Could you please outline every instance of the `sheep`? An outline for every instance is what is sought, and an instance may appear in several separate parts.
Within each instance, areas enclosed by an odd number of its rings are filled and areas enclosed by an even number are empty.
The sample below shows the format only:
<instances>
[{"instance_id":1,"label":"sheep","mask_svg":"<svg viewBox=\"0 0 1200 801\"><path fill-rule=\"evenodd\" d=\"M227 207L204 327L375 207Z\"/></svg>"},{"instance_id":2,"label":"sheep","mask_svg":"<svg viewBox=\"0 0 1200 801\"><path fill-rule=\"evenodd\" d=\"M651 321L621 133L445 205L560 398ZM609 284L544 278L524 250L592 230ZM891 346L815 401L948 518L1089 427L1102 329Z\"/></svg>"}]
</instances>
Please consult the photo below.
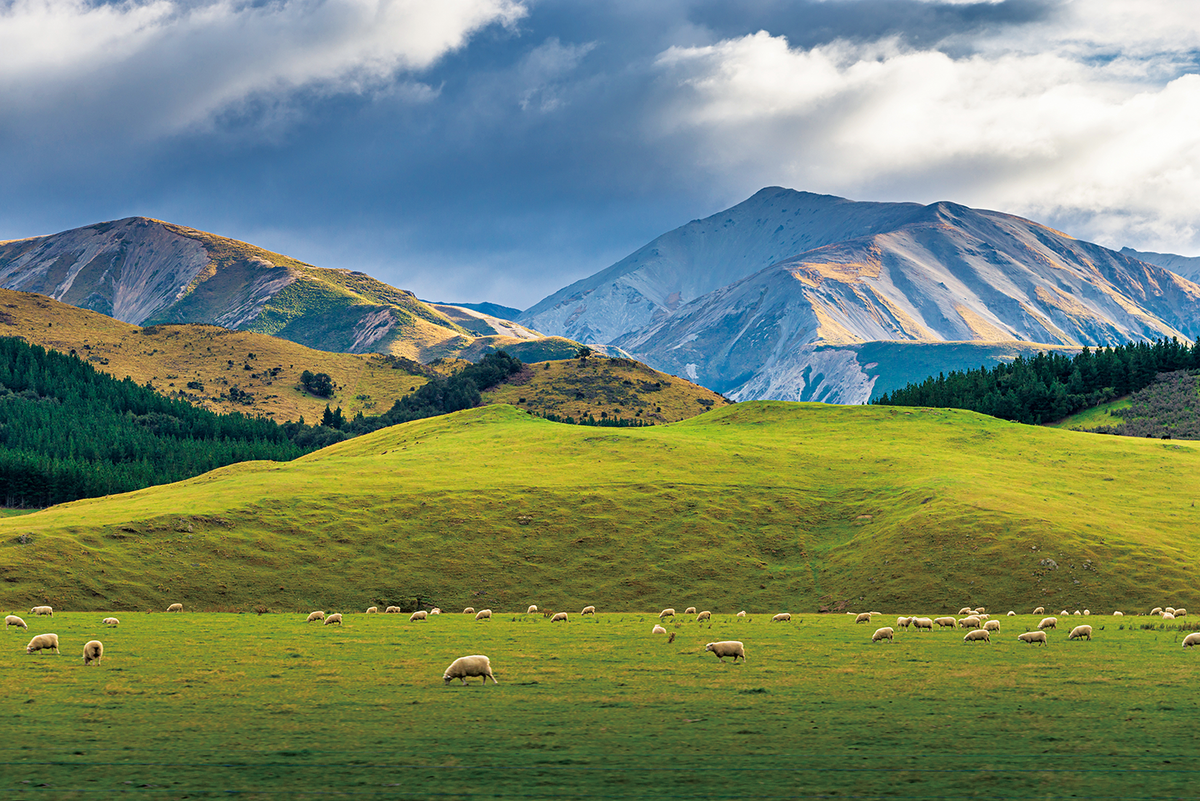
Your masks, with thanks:
<instances>
[{"instance_id":1,"label":"sheep","mask_svg":"<svg viewBox=\"0 0 1200 801\"><path fill-rule=\"evenodd\" d=\"M791 614L786 612L777 614L772 617L772 622L790 622L791 618Z\"/></svg>"},{"instance_id":2,"label":"sheep","mask_svg":"<svg viewBox=\"0 0 1200 801\"><path fill-rule=\"evenodd\" d=\"M952 628L956 626L957 622L955 618L946 616L948 617L941 617L937 618L932 621L941 628L950 627Z\"/></svg>"},{"instance_id":3,"label":"sheep","mask_svg":"<svg viewBox=\"0 0 1200 801\"><path fill-rule=\"evenodd\" d=\"M593 615L593 616L597 613L594 605L590 605L583 608L579 616Z\"/></svg>"},{"instance_id":4,"label":"sheep","mask_svg":"<svg viewBox=\"0 0 1200 801\"><path fill-rule=\"evenodd\" d=\"M1176 616L1172 613L1164 611L1162 615L1162 620L1174 620Z\"/></svg>"},{"instance_id":5,"label":"sheep","mask_svg":"<svg viewBox=\"0 0 1200 801\"><path fill-rule=\"evenodd\" d=\"M492 609L483 609L476 613L474 618L476 621L485 620L490 620L492 616Z\"/></svg>"},{"instance_id":6,"label":"sheep","mask_svg":"<svg viewBox=\"0 0 1200 801\"><path fill-rule=\"evenodd\" d=\"M706 610L700 612L697 616L696 621L700 622L711 619L711 611Z\"/></svg>"},{"instance_id":7,"label":"sheep","mask_svg":"<svg viewBox=\"0 0 1200 801\"><path fill-rule=\"evenodd\" d=\"M463 615L469 614L473 615L476 611L474 607L469 606L463 609Z\"/></svg>"},{"instance_id":8,"label":"sheep","mask_svg":"<svg viewBox=\"0 0 1200 801\"><path fill-rule=\"evenodd\" d=\"M963 607L958 611L957 615L970 615L975 611L969 607Z\"/></svg>"},{"instance_id":9,"label":"sheep","mask_svg":"<svg viewBox=\"0 0 1200 801\"><path fill-rule=\"evenodd\" d=\"M537 605L530 605L527 610L527 614L533 614L539 612Z\"/></svg>"},{"instance_id":10,"label":"sheep","mask_svg":"<svg viewBox=\"0 0 1200 801\"><path fill-rule=\"evenodd\" d=\"M977 629L967 633L963 638L964 642L984 641L990 643L990 632L983 629Z\"/></svg>"},{"instance_id":11,"label":"sheep","mask_svg":"<svg viewBox=\"0 0 1200 801\"><path fill-rule=\"evenodd\" d=\"M984 623L983 629L989 631L1000 631L1000 622L997 620L989 620Z\"/></svg>"},{"instance_id":12,"label":"sheep","mask_svg":"<svg viewBox=\"0 0 1200 801\"><path fill-rule=\"evenodd\" d=\"M1039 630L1043 630L1048 628L1052 629L1056 629L1057 621L1055 617L1046 617L1038 623L1037 628Z\"/></svg>"},{"instance_id":13,"label":"sheep","mask_svg":"<svg viewBox=\"0 0 1200 801\"><path fill-rule=\"evenodd\" d=\"M1123 612L1118 610L1113 612L1113 616L1123 616Z\"/></svg>"},{"instance_id":14,"label":"sheep","mask_svg":"<svg viewBox=\"0 0 1200 801\"><path fill-rule=\"evenodd\" d=\"M1157 615L1161 614L1163 610L1162 607L1154 607L1149 613L1149 615Z\"/></svg>"},{"instance_id":15,"label":"sheep","mask_svg":"<svg viewBox=\"0 0 1200 801\"><path fill-rule=\"evenodd\" d=\"M1059 616L1070 616L1070 613L1065 609L1064 609L1060 611Z\"/></svg>"},{"instance_id":16,"label":"sheep","mask_svg":"<svg viewBox=\"0 0 1200 801\"><path fill-rule=\"evenodd\" d=\"M884 627L876 630L872 636L872 643L886 639L894 642L894 630L890 627Z\"/></svg>"},{"instance_id":17,"label":"sheep","mask_svg":"<svg viewBox=\"0 0 1200 801\"><path fill-rule=\"evenodd\" d=\"M1176 618L1184 617L1187 613L1186 609L1180 608L1175 610L1174 614Z\"/></svg>"},{"instance_id":18,"label":"sheep","mask_svg":"<svg viewBox=\"0 0 1200 801\"><path fill-rule=\"evenodd\" d=\"M26 648L27 654L31 654L44 649L52 649L56 654L59 653L59 644L58 635L53 633L37 635L31 639Z\"/></svg>"},{"instance_id":19,"label":"sheep","mask_svg":"<svg viewBox=\"0 0 1200 801\"><path fill-rule=\"evenodd\" d=\"M675 616L675 608L666 608L661 611L659 615L659 619L662 619L666 617L671 617Z\"/></svg>"},{"instance_id":20,"label":"sheep","mask_svg":"<svg viewBox=\"0 0 1200 801\"><path fill-rule=\"evenodd\" d=\"M1089 625L1081 625L1073 628L1068 637L1069 640L1076 639L1082 639L1086 638L1089 642L1092 638L1092 627Z\"/></svg>"},{"instance_id":21,"label":"sheep","mask_svg":"<svg viewBox=\"0 0 1200 801\"><path fill-rule=\"evenodd\" d=\"M970 628L977 629L981 627L982 621L974 615L962 618L957 621L957 626L963 628Z\"/></svg>"},{"instance_id":22,"label":"sheep","mask_svg":"<svg viewBox=\"0 0 1200 801\"><path fill-rule=\"evenodd\" d=\"M342 625L342 613L334 613L325 618L323 625L329 625L335 623Z\"/></svg>"},{"instance_id":23,"label":"sheep","mask_svg":"<svg viewBox=\"0 0 1200 801\"><path fill-rule=\"evenodd\" d=\"M933 630L933 620L929 618L913 617L911 619L911 623L915 630L919 630L924 629L929 630Z\"/></svg>"},{"instance_id":24,"label":"sheep","mask_svg":"<svg viewBox=\"0 0 1200 801\"><path fill-rule=\"evenodd\" d=\"M1083 609L1083 615L1086 616L1090 616L1090 614L1091 614L1089 609L1085 609L1084 611Z\"/></svg>"},{"instance_id":25,"label":"sheep","mask_svg":"<svg viewBox=\"0 0 1200 801\"><path fill-rule=\"evenodd\" d=\"M988 620L991 616L985 613L978 613L973 616L979 618L982 622Z\"/></svg>"},{"instance_id":26,"label":"sheep","mask_svg":"<svg viewBox=\"0 0 1200 801\"><path fill-rule=\"evenodd\" d=\"M36 616L53 616L53 609L49 606L36 606L30 609L30 613Z\"/></svg>"},{"instance_id":27,"label":"sheep","mask_svg":"<svg viewBox=\"0 0 1200 801\"><path fill-rule=\"evenodd\" d=\"M1080 609L1079 611L1078 609L1073 612L1073 616L1080 616L1081 614Z\"/></svg>"},{"instance_id":28,"label":"sheep","mask_svg":"<svg viewBox=\"0 0 1200 801\"><path fill-rule=\"evenodd\" d=\"M733 661L736 663L739 656L745 662L746 658L744 647L742 641L723 641L719 642L711 642L706 645L705 652L713 652L722 663L725 656L733 656Z\"/></svg>"},{"instance_id":29,"label":"sheep","mask_svg":"<svg viewBox=\"0 0 1200 801\"><path fill-rule=\"evenodd\" d=\"M365 614L377 614L379 610L377 606L372 606L365 609Z\"/></svg>"},{"instance_id":30,"label":"sheep","mask_svg":"<svg viewBox=\"0 0 1200 801\"><path fill-rule=\"evenodd\" d=\"M747 613L743 610L737 613L736 617L745 617Z\"/></svg>"},{"instance_id":31,"label":"sheep","mask_svg":"<svg viewBox=\"0 0 1200 801\"><path fill-rule=\"evenodd\" d=\"M913 619L912 617L906 617L902 616L897 618L897 626L907 629L911 623Z\"/></svg>"},{"instance_id":32,"label":"sheep","mask_svg":"<svg viewBox=\"0 0 1200 801\"><path fill-rule=\"evenodd\" d=\"M980 615L986 612L986 607L982 607L974 608L973 612Z\"/></svg>"},{"instance_id":33,"label":"sheep","mask_svg":"<svg viewBox=\"0 0 1200 801\"><path fill-rule=\"evenodd\" d=\"M397 606L387 606L385 610L385 614L396 614L401 613L402 610Z\"/></svg>"},{"instance_id":34,"label":"sheep","mask_svg":"<svg viewBox=\"0 0 1200 801\"><path fill-rule=\"evenodd\" d=\"M170 613L181 612L183 611L183 603L174 603L169 605L166 611Z\"/></svg>"},{"instance_id":35,"label":"sheep","mask_svg":"<svg viewBox=\"0 0 1200 801\"><path fill-rule=\"evenodd\" d=\"M1014 616L1016 615L1015 611L1014 611L1011 610L1007 612L1007 616Z\"/></svg>"},{"instance_id":36,"label":"sheep","mask_svg":"<svg viewBox=\"0 0 1200 801\"><path fill-rule=\"evenodd\" d=\"M569 622L568 613L564 612L558 612L552 616L550 622Z\"/></svg>"},{"instance_id":37,"label":"sheep","mask_svg":"<svg viewBox=\"0 0 1200 801\"><path fill-rule=\"evenodd\" d=\"M1047 644L1047 636L1045 631L1035 631L1031 632L1028 632L1018 635L1018 640L1031 644L1036 642L1045 645Z\"/></svg>"},{"instance_id":38,"label":"sheep","mask_svg":"<svg viewBox=\"0 0 1200 801\"><path fill-rule=\"evenodd\" d=\"M103 653L103 644L97 640L91 640L85 644L83 651L83 659L86 667L93 661L99 666Z\"/></svg>"},{"instance_id":39,"label":"sheep","mask_svg":"<svg viewBox=\"0 0 1200 801\"><path fill-rule=\"evenodd\" d=\"M444 682L448 684L455 678L461 679L463 685L467 684L467 677L483 676L483 685L486 685L487 679L491 678L494 684L499 684L493 674L488 656L483 655L471 655L458 658L448 666L443 675Z\"/></svg>"},{"instance_id":40,"label":"sheep","mask_svg":"<svg viewBox=\"0 0 1200 801\"><path fill-rule=\"evenodd\" d=\"M1176 610L1172 607L1168 606L1163 609L1164 612L1174 614Z\"/></svg>"},{"instance_id":41,"label":"sheep","mask_svg":"<svg viewBox=\"0 0 1200 801\"><path fill-rule=\"evenodd\" d=\"M321 610L310 612L310 614L307 617L306 622L312 622L320 620L324 620L326 614Z\"/></svg>"},{"instance_id":42,"label":"sheep","mask_svg":"<svg viewBox=\"0 0 1200 801\"><path fill-rule=\"evenodd\" d=\"M696 607L686 607L684 614L687 615L692 615L698 613Z\"/></svg>"},{"instance_id":43,"label":"sheep","mask_svg":"<svg viewBox=\"0 0 1200 801\"><path fill-rule=\"evenodd\" d=\"M442 610L438 607L434 607L433 609L429 610L429 614L432 616L433 615L440 615Z\"/></svg>"},{"instance_id":44,"label":"sheep","mask_svg":"<svg viewBox=\"0 0 1200 801\"><path fill-rule=\"evenodd\" d=\"M656 624L652 630L652 634L665 634L667 631L663 626Z\"/></svg>"},{"instance_id":45,"label":"sheep","mask_svg":"<svg viewBox=\"0 0 1200 801\"><path fill-rule=\"evenodd\" d=\"M5 628L8 629L10 625L19 627L27 631L28 627L24 620L18 616L14 615L7 615L5 619Z\"/></svg>"},{"instance_id":46,"label":"sheep","mask_svg":"<svg viewBox=\"0 0 1200 801\"><path fill-rule=\"evenodd\" d=\"M1033 610L1032 614L1036 615L1043 614L1044 614L1044 607L1040 606L1038 606Z\"/></svg>"},{"instance_id":47,"label":"sheep","mask_svg":"<svg viewBox=\"0 0 1200 801\"><path fill-rule=\"evenodd\" d=\"M1192 647L1200 644L1200 632L1192 632L1183 639L1182 646L1185 648Z\"/></svg>"},{"instance_id":48,"label":"sheep","mask_svg":"<svg viewBox=\"0 0 1200 801\"><path fill-rule=\"evenodd\" d=\"M428 612L424 610L420 610L413 612L410 616L410 622L424 620L426 620L428 616Z\"/></svg>"},{"instance_id":49,"label":"sheep","mask_svg":"<svg viewBox=\"0 0 1200 801\"><path fill-rule=\"evenodd\" d=\"M857 615L856 616L854 621L856 624L861 623L869 623L871 620L871 613L867 612L864 612Z\"/></svg>"},{"instance_id":50,"label":"sheep","mask_svg":"<svg viewBox=\"0 0 1200 801\"><path fill-rule=\"evenodd\" d=\"M115 627L119 625L119 619L114 617L108 617L103 620L102 623L107 626L111 627Z\"/></svg>"}]
</instances>

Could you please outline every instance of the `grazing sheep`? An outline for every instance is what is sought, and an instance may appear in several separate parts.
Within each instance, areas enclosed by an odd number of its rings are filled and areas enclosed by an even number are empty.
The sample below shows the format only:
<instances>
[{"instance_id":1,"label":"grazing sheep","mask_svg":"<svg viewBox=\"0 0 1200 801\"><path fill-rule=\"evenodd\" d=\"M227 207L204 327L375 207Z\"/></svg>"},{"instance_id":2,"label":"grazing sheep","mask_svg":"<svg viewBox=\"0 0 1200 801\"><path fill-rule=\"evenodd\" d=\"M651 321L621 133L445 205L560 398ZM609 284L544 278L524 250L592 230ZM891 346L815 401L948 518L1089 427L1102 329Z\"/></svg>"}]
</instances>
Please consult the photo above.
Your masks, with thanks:
<instances>
[{"instance_id":1,"label":"grazing sheep","mask_svg":"<svg viewBox=\"0 0 1200 801\"><path fill-rule=\"evenodd\" d=\"M388 606L385 610L385 614L396 614L401 613L402 610L397 606Z\"/></svg>"},{"instance_id":2,"label":"grazing sheep","mask_svg":"<svg viewBox=\"0 0 1200 801\"><path fill-rule=\"evenodd\" d=\"M1174 620L1176 616L1172 613L1164 611L1162 615L1162 620Z\"/></svg>"},{"instance_id":3,"label":"grazing sheep","mask_svg":"<svg viewBox=\"0 0 1200 801\"><path fill-rule=\"evenodd\" d=\"M1149 615L1160 615L1163 611L1162 607L1154 607L1149 613Z\"/></svg>"},{"instance_id":4,"label":"grazing sheep","mask_svg":"<svg viewBox=\"0 0 1200 801\"><path fill-rule=\"evenodd\" d=\"M108 617L101 622L106 626L115 627L119 625L119 619L112 617Z\"/></svg>"},{"instance_id":5,"label":"grazing sheep","mask_svg":"<svg viewBox=\"0 0 1200 801\"><path fill-rule=\"evenodd\" d=\"M494 684L499 684L493 674L488 656L482 655L471 655L461 657L452 662L445 671L443 677L444 681L447 685L455 678L461 679L463 685L467 684L467 677L483 676L483 685L486 685L487 679L491 678Z\"/></svg>"},{"instance_id":6,"label":"grazing sheep","mask_svg":"<svg viewBox=\"0 0 1200 801\"><path fill-rule=\"evenodd\" d=\"M700 612L697 616L696 621L700 622L711 619L711 611L706 610Z\"/></svg>"},{"instance_id":7,"label":"grazing sheep","mask_svg":"<svg viewBox=\"0 0 1200 801\"><path fill-rule=\"evenodd\" d=\"M26 648L27 654L31 654L44 649L52 649L55 653L59 653L59 644L58 635L53 633L37 635L31 639Z\"/></svg>"},{"instance_id":8,"label":"grazing sheep","mask_svg":"<svg viewBox=\"0 0 1200 801\"><path fill-rule=\"evenodd\" d=\"M674 608L666 608L661 611L659 615L659 619L667 617L672 617L676 614Z\"/></svg>"},{"instance_id":9,"label":"grazing sheep","mask_svg":"<svg viewBox=\"0 0 1200 801\"><path fill-rule=\"evenodd\" d=\"M1046 617L1038 623L1037 628L1039 630L1043 630L1048 628L1052 629L1056 629L1057 621L1055 617Z\"/></svg>"},{"instance_id":10,"label":"grazing sheep","mask_svg":"<svg viewBox=\"0 0 1200 801\"><path fill-rule=\"evenodd\" d=\"M5 619L5 628L8 629L10 625L19 627L27 631L28 627L23 619L15 615L7 615Z\"/></svg>"},{"instance_id":11,"label":"grazing sheep","mask_svg":"<svg viewBox=\"0 0 1200 801\"><path fill-rule=\"evenodd\" d=\"M872 642L876 642L884 639L894 641L894 630L890 627L884 627L876 630L872 636Z\"/></svg>"},{"instance_id":12,"label":"grazing sheep","mask_svg":"<svg viewBox=\"0 0 1200 801\"><path fill-rule=\"evenodd\" d=\"M596 611L595 606L590 605L583 608L580 614L581 616L590 615L595 615Z\"/></svg>"},{"instance_id":13,"label":"grazing sheep","mask_svg":"<svg viewBox=\"0 0 1200 801\"><path fill-rule=\"evenodd\" d=\"M984 623L983 628L988 631L1000 631L1000 622L997 620L989 620Z\"/></svg>"},{"instance_id":14,"label":"grazing sheep","mask_svg":"<svg viewBox=\"0 0 1200 801\"><path fill-rule=\"evenodd\" d=\"M663 626L656 624L652 630L652 634L665 634L667 631Z\"/></svg>"},{"instance_id":15,"label":"grazing sheep","mask_svg":"<svg viewBox=\"0 0 1200 801\"><path fill-rule=\"evenodd\" d=\"M957 626L963 628L970 628L977 629L981 627L982 623L979 617L973 615L962 618L957 621Z\"/></svg>"},{"instance_id":16,"label":"grazing sheep","mask_svg":"<svg viewBox=\"0 0 1200 801\"><path fill-rule=\"evenodd\" d=\"M93 661L99 666L103 653L103 644L97 640L91 640L85 644L83 651L83 659L86 667Z\"/></svg>"},{"instance_id":17,"label":"grazing sheep","mask_svg":"<svg viewBox=\"0 0 1200 801\"><path fill-rule=\"evenodd\" d=\"M552 616L550 622L569 622L568 617L568 613L564 612L558 612Z\"/></svg>"},{"instance_id":18,"label":"grazing sheep","mask_svg":"<svg viewBox=\"0 0 1200 801\"><path fill-rule=\"evenodd\" d=\"M1076 609L1073 613L1072 612L1073 616L1080 616L1081 614L1080 610Z\"/></svg>"},{"instance_id":19,"label":"grazing sheep","mask_svg":"<svg viewBox=\"0 0 1200 801\"><path fill-rule=\"evenodd\" d=\"M1007 616L1014 616L1016 615L1015 611L1014 611L1011 610L1007 612Z\"/></svg>"},{"instance_id":20,"label":"grazing sheep","mask_svg":"<svg viewBox=\"0 0 1200 801\"><path fill-rule=\"evenodd\" d=\"M527 614L533 614L539 611L537 605L530 605L527 610Z\"/></svg>"},{"instance_id":21,"label":"grazing sheep","mask_svg":"<svg viewBox=\"0 0 1200 801\"><path fill-rule=\"evenodd\" d=\"M964 642L984 641L990 643L990 632L983 629L977 629L967 633L964 638Z\"/></svg>"},{"instance_id":22,"label":"grazing sheep","mask_svg":"<svg viewBox=\"0 0 1200 801\"><path fill-rule=\"evenodd\" d=\"M746 657L742 641L722 641L720 642L711 642L706 645L706 652L713 652L718 658L722 663L725 656L733 656L735 664L739 656L745 662Z\"/></svg>"},{"instance_id":23,"label":"grazing sheep","mask_svg":"<svg viewBox=\"0 0 1200 801\"><path fill-rule=\"evenodd\" d=\"M372 606L365 609L365 614L377 614L379 610L377 606Z\"/></svg>"},{"instance_id":24,"label":"grazing sheep","mask_svg":"<svg viewBox=\"0 0 1200 801\"><path fill-rule=\"evenodd\" d=\"M945 616L937 618L932 621L940 627L956 627L957 621L954 617Z\"/></svg>"},{"instance_id":25,"label":"grazing sheep","mask_svg":"<svg viewBox=\"0 0 1200 801\"><path fill-rule=\"evenodd\" d=\"M1084 611L1083 609L1083 615L1086 616L1090 616L1090 611L1089 609L1085 609Z\"/></svg>"},{"instance_id":26,"label":"grazing sheep","mask_svg":"<svg viewBox=\"0 0 1200 801\"><path fill-rule=\"evenodd\" d=\"M432 615L440 615L442 610L438 607L434 607L433 609L429 610L429 614Z\"/></svg>"},{"instance_id":27,"label":"grazing sheep","mask_svg":"<svg viewBox=\"0 0 1200 801\"><path fill-rule=\"evenodd\" d=\"M424 620L426 620L428 616L428 612L424 610L420 610L413 612L410 616L410 622Z\"/></svg>"},{"instance_id":28,"label":"grazing sheep","mask_svg":"<svg viewBox=\"0 0 1200 801\"><path fill-rule=\"evenodd\" d=\"M958 611L957 615L969 615L975 611L969 607L963 607Z\"/></svg>"},{"instance_id":29,"label":"grazing sheep","mask_svg":"<svg viewBox=\"0 0 1200 801\"><path fill-rule=\"evenodd\" d=\"M982 621L988 620L991 616L985 613L977 613L974 617L978 617Z\"/></svg>"},{"instance_id":30,"label":"grazing sheep","mask_svg":"<svg viewBox=\"0 0 1200 801\"><path fill-rule=\"evenodd\" d=\"M772 622L790 622L791 618L790 613L780 613L773 616Z\"/></svg>"},{"instance_id":31,"label":"grazing sheep","mask_svg":"<svg viewBox=\"0 0 1200 801\"><path fill-rule=\"evenodd\" d=\"M1186 648L1200 645L1200 632L1192 632L1183 639L1182 646Z\"/></svg>"},{"instance_id":32,"label":"grazing sheep","mask_svg":"<svg viewBox=\"0 0 1200 801\"><path fill-rule=\"evenodd\" d=\"M333 613L324 619L323 625L329 625L335 623L341 626L342 622L342 613Z\"/></svg>"},{"instance_id":33,"label":"grazing sheep","mask_svg":"<svg viewBox=\"0 0 1200 801\"><path fill-rule=\"evenodd\" d=\"M1069 640L1076 639L1082 639L1086 638L1089 642L1092 638L1092 627L1089 625L1081 625L1073 628L1068 637Z\"/></svg>"},{"instance_id":34,"label":"grazing sheep","mask_svg":"<svg viewBox=\"0 0 1200 801\"><path fill-rule=\"evenodd\" d=\"M1123 616L1123 612L1121 611L1114 611L1113 616Z\"/></svg>"},{"instance_id":35,"label":"grazing sheep","mask_svg":"<svg viewBox=\"0 0 1200 801\"><path fill-rule=\"evenodd\" d=\"M475 609L475 608L470 606L463 609L463 614L474 614L476 610Z\"/></svg>"},{"instance_id":36,"label":"grazing sheep","mask_svg":"<svg viewBox=\"0 0 1200 801\"><path fill-rule=\"evenodd\" d=\"M976 614L982 615L986 611L986 607L980 607L976 608L972 611Z\"/></svg>"},{"instance_id":37,"label":"grazing sheep","mask_svg":"<svg viewBox=\"0 0 1200 801\"><path fill-rule=\"evenodd\" d=\"M1174 614L1176 618L1184 617L1187 613L1185 608L1180 608L1175 610Z\"/></svg>"},{"instance_id":38,"label":"grazing sheep","mask_svg":"<svg viewBox=\"0 0 1200 801\"><path fill-rule=\"evenodd\" d=\"M30 609L30 613L36 616L42 616L44 615L53 616L53 609L49 606L36 606Z\"/></svg>"},{"instance_id":39,"label":"grazing sheep","mask_svg":"<svg viewBox=\"0 0 1200 801\"><path fill-rule=\"evenodd\" d=\"M324 620L325 616L324 611L318 610L310 613L307 617L306 622L312 622L320 620Z\"/></svg>"},{"instance_id":40,"label":"grazing sheep","mask_svg":"<svg viewBox=\"0 0 1200 801\"><path fill-rule=\"evenodd\" d=\"M1028 632L1018 635L1018 640L1031 644L1036 642L1045 645L1047 644L1047 636L1045 631L1035 631L1031 632Z\"/></svg>"},{"instance_id":41,"label":"grazing sheep","mask_svg":"<svg viewBox=\"0 0 1200 801\"><path fill-rule=\"evenodd\" d=\"M743 610L737 613L736 617L745 617L747 613Z\"/></svg>"},{"instance_id":42,"label":"grazing sheep","mask_svg":"<svg viewBox=\"0 0 1200 801\"><path fill-rule=\"evenodd\" d=\"M490 620L492 616L492 609L483 609L476 613L475 618L473 618L477 621L484 620Z\"/></svg>"},{"instance_id":43,"label":"grazing sheep","mask_svg":"<svg viewBox=\"0 0 1200 801\"><path fill-rule=\"evenodd\" d=\"M692 615L698 613L696 607L686 607L684 614L687 615Z\"/></svg>"},{"instance_id":44,"label":"grazing sheep","mask_svg":"<svg viewBox=\"0 0 1200 801\"><path fill-rule=\"evenodd\" d=\"M1032 613L1033 614L1035 615L1044 614L1044 607L1040 606L1034 609Z\"/></svg>"},{"instance_id":45,"label":"grazing sheep","mask_svg":"<svg viewBox=\"0 0 1200 801\"><path fill-rule=\"evenodd\" d=\"M183 611L183 603L174 603L169 605L166 611L170 613L179 612Z\"/></svg>"},{"instance_id":46,"label":"grazing sheep","mask_svg":"<svg viewBox=\"0 0 1200 801\"><path fill-rule=\"evenodd\" d=\"M857 615L856 616L854 621L856 624L861 623L869 623L871 620L871 613L867 612L864 612Z\"/></svg>"},{"instance_id":47,"label":"grazing sheep","mask_svg":"<svg viewBox=\"0 0 1200 801\"><path fill-rule=\"evenodd\" d=\"M934 622L931 618L913 617L911 621L912 626L917 630L925 629L926 630L932 630Z\"/></svg>"},{"instance_id":48,"label":"grazing sheep","mask_svg":"<svg viewBox=\"0 0 1200 801\"><path fill-rule=\"evenodd\" d=\"M910 617L904 617L902 616L897 618L897 626L902 627L907 629L914 618Z\"/></svg>"},{"instance_id":49,"label":"grazing sheep","mask_svg":"<svg viewBox=\"0 0 1200 801\"><path fill-rule=\"evenodd\" d=\"M1172 607L1168 606L1163 609L1164 612L1174 614L1176 610Z\"/></svg>"}]
</instances>

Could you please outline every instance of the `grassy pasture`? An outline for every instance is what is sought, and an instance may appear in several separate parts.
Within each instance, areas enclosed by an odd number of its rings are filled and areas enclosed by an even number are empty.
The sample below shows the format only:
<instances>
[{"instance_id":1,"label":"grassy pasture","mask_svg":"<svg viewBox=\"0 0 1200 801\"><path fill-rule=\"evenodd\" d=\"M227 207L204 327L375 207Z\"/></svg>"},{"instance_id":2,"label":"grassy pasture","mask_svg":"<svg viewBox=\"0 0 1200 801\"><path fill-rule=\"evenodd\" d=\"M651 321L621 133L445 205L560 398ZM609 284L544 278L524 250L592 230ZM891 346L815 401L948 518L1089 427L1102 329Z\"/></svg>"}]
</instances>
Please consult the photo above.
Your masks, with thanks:
<instances>
[{"instance_id":1,"label":"grassy pasture","mask_svg":"<svg viewBox=\"0 0 1200 801\"><path fill-rule=\"evenodd\" d=\"M870 644L875 627L895 624L893 615L859 626L848 615L796 615L791 625L769 623L770 612L738 620L728 609L707 625L678 619L666 625L676 642L650 633L655 613L611 613L552 626L541 615L499 614L488 624L454 613L411 624L407 615L347 615L343 628L303 623L304 615L118 613L122 626L105 630L99 613L58 613L53 619L25 616L31 632L6 631L0 659L6 690L0 697L6 735L0 746L0 793L60 798L196 798L237 793L239 797L522 798L642 797L665 798L1192 797L1200 746L1192 735L1200 700L1193 691L1200 653L1180 648L1178 627L1155 618L1092 616L1094 642L1068 642L1065 627L1044 647L1023 645L1014 639L1041 616L1004 617L992 644L964 644L962 631L898 632L896 643ZM443 686L441 672L454 658L470 652L490 655L500 685ZM707 641L729 638L746 642L747 663L723 664L702 650ZM62 655L25 655L28 637L48 630L60 634ZM106 643L102 666L83 668L82 643L95 636Z\"/></svg>"}]
</instances>

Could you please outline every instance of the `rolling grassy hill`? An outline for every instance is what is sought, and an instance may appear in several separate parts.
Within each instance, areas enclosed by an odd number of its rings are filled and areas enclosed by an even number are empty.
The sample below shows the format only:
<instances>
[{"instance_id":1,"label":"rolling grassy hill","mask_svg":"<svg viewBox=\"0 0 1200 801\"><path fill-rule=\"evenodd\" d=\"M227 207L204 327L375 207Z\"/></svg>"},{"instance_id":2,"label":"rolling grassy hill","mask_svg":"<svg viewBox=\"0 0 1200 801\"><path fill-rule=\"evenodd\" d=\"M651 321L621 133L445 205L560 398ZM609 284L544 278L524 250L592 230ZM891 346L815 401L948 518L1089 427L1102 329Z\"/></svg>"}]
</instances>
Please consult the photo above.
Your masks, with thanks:
<instances>
[{"instance_id":1,"label":"rolling grassy hill","mask_svg":"<svg viewBox=\"0 0 1200 801\"><path fill-rule=\"evenodd\" d=\"M352 608L423 600L444 607L520 608L532 598L545 607L574 608L582 598L607 608L652 610L684 595L711 609L921 608L1004 607L1139 608L1153 603L1196 606L1192 564L1197 542L1200 445L1109 437L1022 426L963 411L754 402L726 407L674 425L632 429L599 429L550 423L508 406L487 407L384 429L285 464L246 462L176 484L70 504L0 521L0 602L17 609L44 602L63 609L160 609L176 599L194 608Z\"/></svg>"}]
</instances>

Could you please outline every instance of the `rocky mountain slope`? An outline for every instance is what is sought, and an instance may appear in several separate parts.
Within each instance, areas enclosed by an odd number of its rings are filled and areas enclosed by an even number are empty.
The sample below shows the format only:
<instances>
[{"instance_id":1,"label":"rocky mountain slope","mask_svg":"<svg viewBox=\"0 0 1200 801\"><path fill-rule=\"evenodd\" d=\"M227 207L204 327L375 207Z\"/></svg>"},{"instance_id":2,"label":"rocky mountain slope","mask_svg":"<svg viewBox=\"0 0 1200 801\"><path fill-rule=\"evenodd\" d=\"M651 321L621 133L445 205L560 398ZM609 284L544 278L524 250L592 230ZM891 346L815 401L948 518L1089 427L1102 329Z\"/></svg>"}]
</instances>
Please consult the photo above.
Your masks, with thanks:
<instances>
[{"instance_id":1,"label":"rocky mountain slope","mask_svg":"<svg viewBox=\"0 0 1200 801\"><path fill-rule=\"evenodd\" d=\"M952 204L866 203L773 187L726 211L669 232L612 267L552 295L523 314L520 321L544 332L616 345L658 369L682 375L735 399L814 399L847 403L864 402L895 372L910 372L908 365L861 361L864 343L971 343L979 349L981 365L1005 357L996 344L1031 343L1068 349L1171 336L1190 339L1200 332L1200 286L1153 264L1091 244L1015 216ZM875 348L875 354L901 351Z\"/></svg>"},{"instance_id":2,"label":"rocky mountain slope","mask_svg":"<svg viewBox=\"0 0 1200 801\"><path fill-rule=\"evenodd\" d=\"M1200 281L1200 256L1187 257L1175 254L1138 251L1124 246L1120 252L1125 255L1149 263L1157 265L1195 282Z\"/></svg>"}]
</instances>

